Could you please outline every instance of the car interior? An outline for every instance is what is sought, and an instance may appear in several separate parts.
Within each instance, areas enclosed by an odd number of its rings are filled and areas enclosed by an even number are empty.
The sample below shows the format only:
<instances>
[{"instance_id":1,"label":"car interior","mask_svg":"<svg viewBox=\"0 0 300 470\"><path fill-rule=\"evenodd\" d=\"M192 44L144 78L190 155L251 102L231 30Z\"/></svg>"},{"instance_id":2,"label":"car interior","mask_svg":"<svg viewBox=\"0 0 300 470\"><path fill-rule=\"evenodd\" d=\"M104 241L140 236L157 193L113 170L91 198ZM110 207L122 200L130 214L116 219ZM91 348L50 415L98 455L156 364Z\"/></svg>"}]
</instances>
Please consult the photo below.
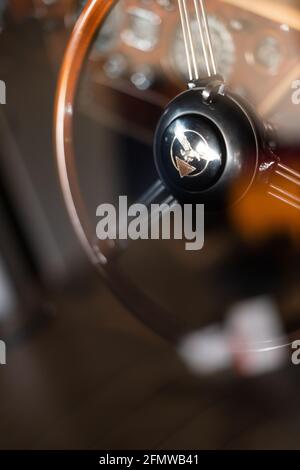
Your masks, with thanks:
<instances>
[{"instance_id":1,"label":"car interior","mask_svg":"<svg viewBox=\"0 0 300 470\"><path fill-rule=\"evenodd\" d=\"M142 450L214 450L299 449L300 409L298 404L300 349L300 2L295 0L0 0L0 343L5 345L5 357L0 358L0 450ZM126 196L128 204L204 207L203 248L187 251L186 240L170 236L114 240L96 238L100 204L116 208L121 221L120 196Z\"/></svg>"}]
</instances>

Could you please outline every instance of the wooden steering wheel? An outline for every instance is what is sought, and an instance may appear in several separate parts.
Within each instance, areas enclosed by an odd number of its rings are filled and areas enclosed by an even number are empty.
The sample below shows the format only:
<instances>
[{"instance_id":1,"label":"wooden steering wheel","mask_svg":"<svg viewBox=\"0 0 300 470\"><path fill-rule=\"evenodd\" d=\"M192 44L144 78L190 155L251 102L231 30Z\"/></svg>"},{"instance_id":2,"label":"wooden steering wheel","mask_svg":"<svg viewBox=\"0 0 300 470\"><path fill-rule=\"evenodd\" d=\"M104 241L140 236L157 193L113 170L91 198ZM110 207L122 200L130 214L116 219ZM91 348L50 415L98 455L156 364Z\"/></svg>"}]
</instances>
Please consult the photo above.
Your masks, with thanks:
<instances>
[{"instance_id":1,"label":"wooden steering wheel","mask_svg":"<svg viewBox=\"0 0 300 470\"><path fill-rule=\"evenodd\" d=\"M66 206L75 231L87 255L115 294L136 317L159 335L176 345L183 338L193 330L192 326L187 322L177 319L144 293L121 272L114 262L118 248L112 240L102 241L96 240L94 227L89 222L79 185L75 162L73 129L74 105L81 74L85 60L95 34L102 25L110 12L117 2L116 0L89 0L79 18L70 39L65 55L58 84L55 111L55 143L60 181ZM152 200L164 191L164 186L158 183L150 191L149 198ZM280 348L286 346L286 339L277 338L269 348ZM255 158L254 169L243 191L252 183L259 161ZM208 92L214 92L219 85L216 79ZM253 145L254 150L258 144L256 139ZM246 112L248 118L252 123L250 113ZM275 161L269 167L273 167L279 162ZM261 349L263 345L257 345L257 350ZM191 83L194 82L191 69ZM157 135L159 136L163 133L159 129ZM203 85L195 84L203 90ZM249 167L246 167L247 172L249 176ZM230 98L232 104L235 98ZM231 167L233 173L235 168Z\"/></svg>"}]
</instances>

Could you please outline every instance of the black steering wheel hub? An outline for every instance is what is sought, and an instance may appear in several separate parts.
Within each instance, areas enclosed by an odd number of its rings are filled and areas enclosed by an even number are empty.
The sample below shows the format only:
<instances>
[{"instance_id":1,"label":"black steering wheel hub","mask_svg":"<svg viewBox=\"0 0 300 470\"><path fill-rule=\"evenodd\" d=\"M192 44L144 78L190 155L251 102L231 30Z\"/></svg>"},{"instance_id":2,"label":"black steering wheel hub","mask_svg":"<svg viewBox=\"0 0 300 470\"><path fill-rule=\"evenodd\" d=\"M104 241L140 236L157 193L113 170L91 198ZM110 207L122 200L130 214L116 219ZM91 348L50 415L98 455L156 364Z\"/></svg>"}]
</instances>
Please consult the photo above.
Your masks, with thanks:
<instances>
[{"instance_id":1,"label":"black steering wheel hub","mask_svg":"<svg viewBox=\"0 0 300 470\"><path fill-rule=\"evenodd\" d=\"M173 195L180 201L206 203L217 205L226 201L229 187L234 179L241 178L241 198L250 187L256 175L262 146L262 128L254 114L245 102L231 94L225 93L206 94L207 87L196 87L179 95L167 107L158 125L155 136L154 147L155 163L161 179Z\"/></svg>"}]
</instances>

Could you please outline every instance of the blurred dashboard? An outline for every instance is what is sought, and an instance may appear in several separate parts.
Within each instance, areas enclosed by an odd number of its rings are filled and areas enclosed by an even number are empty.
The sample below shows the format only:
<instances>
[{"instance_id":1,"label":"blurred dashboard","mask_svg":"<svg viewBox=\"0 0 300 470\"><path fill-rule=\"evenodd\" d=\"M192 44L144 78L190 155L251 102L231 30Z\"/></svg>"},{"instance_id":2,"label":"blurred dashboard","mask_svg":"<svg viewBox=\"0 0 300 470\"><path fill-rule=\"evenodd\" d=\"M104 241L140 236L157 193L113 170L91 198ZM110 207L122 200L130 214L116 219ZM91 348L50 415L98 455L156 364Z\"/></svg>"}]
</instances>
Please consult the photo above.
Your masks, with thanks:
<instances>
[{"instance_id":1,"label":"blurred dashboard","mask_svg":"<svg viewBox=\"0 0 300 470\"><path fill-rule=\"evenodd\" d=\"M85 96L85 110L101 121L104 115L106 124L116 126L122 131L150 140L162 107L179 92L185 90L187 78L187 69L177 0L122 0L114 9L95 41L90 56L88 67L88 92ZM285 137L297 136L298 131L293 127L298 110L291 103L291 83L300 77L299 55L300 51L300 7L286 1L220 0L209 0L207 4L208 16L218 69L232 89L249 100L261 115L283 128ZM196 49L200 69L204 70L203 56L200 45ZM192 28L197 28L195 17L192 21Z\"/></svg>"},{"instance_id":2,"label":"blurred dashboard","mask_svg":"<svg viewBox=\"0 0 300 470\"><path fill-rule=\"evenodd\" d=\"M177 0L121 0L113 10L94 42L86 69L85 83L81 95L81 109L94 119L123 133L129 134L144 141L151 142L154 128L164 106L169 100L186 87L187 69ZM291 102L291 84L300 77L300 6L297 1L278 0L210 0L206 2L218 70L225 78L231 89L249 100L263 117L271 121L281 129L282 137L287 140L298 140L297 118L298 110ZM12 14L16 19L30 13L42 21L47 34L50 58L58 70L70 30L86 0L10 0L9 7ZM203 56L200 44L196 48L196 54L200 69L204 71ZM196 19L192 17L192 28L197 28Z\"/></svg>"}]
</instances>

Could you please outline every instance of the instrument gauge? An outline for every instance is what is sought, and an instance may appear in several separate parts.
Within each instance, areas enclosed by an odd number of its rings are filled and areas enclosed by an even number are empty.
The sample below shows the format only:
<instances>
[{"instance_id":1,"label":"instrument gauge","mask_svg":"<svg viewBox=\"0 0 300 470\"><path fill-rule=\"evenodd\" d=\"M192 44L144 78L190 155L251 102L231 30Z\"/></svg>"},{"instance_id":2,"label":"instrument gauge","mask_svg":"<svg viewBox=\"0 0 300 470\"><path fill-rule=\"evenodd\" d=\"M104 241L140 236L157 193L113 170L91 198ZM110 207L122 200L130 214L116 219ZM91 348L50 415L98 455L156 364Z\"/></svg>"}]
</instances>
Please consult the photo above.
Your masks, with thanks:
<instances>
[{"instance_id":1,"label":"instrument gauge","mask_svg":"<svg viewBox=\"0 0 300 470\"><path fill-rule=\"evenodd\" d=\"M223 77L227 79L230 77L235 60L235 48L233 39L231 34L224 23L215 16L209 16L208 20L212 42L214 48L216 60L218 67L218 71ZM171 59L176 72L185 80L187 79L187 64L183 38L182 28L179 24L175 34L175 40L171 52ZM202 76L206 76L204 58L200 41L195 46L198 63L198 67ZM194 34L196 36L198 28L197 19L194 17L191 22L191 27Z\"/></svg>"},{"instance_id":2,"label":"instrument gauge","mask_svg":"<svg viewBox=\"0 0 300 470\"><path fill-rule=\"evenodd\" d=\"M264 67L272 72L276 72L279 66L282 59L282 56L279 42L276 38L271 36L267 36L261 40L257 46L255 53L255 58L257 63Z\"/></svg>"},{"instance_id":3,"label":"instrument gauge","mask_svg":"<svg viewBox=\"0 0 300 470\"><path fill-rule=\"evenodd\" d=\"M121 0L112 10L109 14L105 23L99 32L95 39L93 47L96 52L100 54L104 54L110 52L114 47L118 41L120 29L124 18L124 9ZM77 7L77 16L79 16L86 4L88 0L78 0Z\"/></svg>"},{"instance_id":4,"label":"instrument gauge","mask_svg":"<svg viewBox=\"0 0 300 470\"><path fill-rule=\"evenodd\" d=\"M133 48L146 52L152 51L158 43L160 38L161 17L151 10L140 8L131 8L127 10L128 16L128 27L121 33L121 37L124 43Z\"/></svg>"},{"instance_id":5,"label":"instrument gauge","mask_svg":"<svg viewBox=\"0 0 300 470\"><path fill-rule=\"evenodd\" d=\"M118 41L119 37L119 33L124 16L124 13L121 4L116 5L109 15L104 25L101 29L95 41L94 48L100 53L105 53L111 50L115 45Z\"/></svg>"}]
</instances>

